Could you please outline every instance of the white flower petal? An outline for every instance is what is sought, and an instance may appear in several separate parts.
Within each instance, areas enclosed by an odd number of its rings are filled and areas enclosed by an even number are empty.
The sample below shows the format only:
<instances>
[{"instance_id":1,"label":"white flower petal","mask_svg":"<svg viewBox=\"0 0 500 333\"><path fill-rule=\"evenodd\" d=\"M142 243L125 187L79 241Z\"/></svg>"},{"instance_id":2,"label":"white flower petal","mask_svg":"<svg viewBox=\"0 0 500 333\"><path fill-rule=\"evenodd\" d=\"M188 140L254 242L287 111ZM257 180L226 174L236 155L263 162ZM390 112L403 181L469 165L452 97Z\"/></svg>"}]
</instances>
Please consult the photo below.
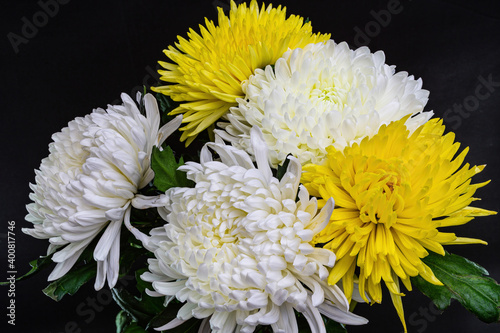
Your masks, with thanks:
<instances>
[{"instance_id":1,"label":"white flower petal","mask_svg":"<svg viewBox=\"0 0 500 333\"><path fill-rule=\"evenodd\" d=\"M202 322L199 328L198 333L210 333L211 331L209 318L205 318Z\"/></svg>"},{"instance_id":2,"label":"white flower petal","mask_svg":"<svg viewBox=\"0 0 500 333\"><path fill-rule=\"evenodd\" d=\"M158 147L162 147L161 146L165 140L166 139L179 127L182 121L182 115L179 115L171 121L166 124L159 129L158 134L158 138L156 144Z\"/></svg>"},{"instance_id":3,"label":"white flower petal","mask_svg":"<svg viewBox=\"0 0 500 333\"><path fill-rule=\"evenodd\" d=\"M68 126L52 136L53 141L49 145L50 155L43 159L39 170L35 170L35 184L30 185L31 190L30 199L34 202L26 206L29 213L25 219L34 224L34 229L23 229L25 233L40 239L50 239L49 251L59 250L53 255L53 260L59 263L49 277L52 280L59 278L69 271L87 245L106 227L105 231L97 245L93 255L98 263L98 272L95 285L99 290L104 285L107 275L109 285L114 286L118 276L119 238L122 221L140 187L146 185L153 177L150 163L153 146L163 140L179 126L181 119L178 118L158 130L160 118L155 98L149 94L144 97L146 116L142 115L134 101L127 94L122 94L123 105L115 106L108 106L107 110L97 109L85 117L79 117L68 123ZM156 206L164 204L159 197L149 199L142 197L134 201L137 206ZM66 245L63 249L59 249L59 245Z\"/></svg>"},{"instance_id":4,"label":"white flower petal","mask_svg":"<svg viewBox=\"0 0 500 333\"><path fill-rule=\"evenodd\" d=\"M99 290L103 288L105 284L106 280L106 277L108 266L107 260L103 261L97 261L97 268L96 279L94 285L95 290Z\"/></svg>"},{"instance_id":5,"label":"white flower petal","mask_svg":"<svg viewBox=\"0 0 500 333\"><path fill-rule=\"evenodd\" d=\"M316 307L312 305L310 300L308 299L307 298L306 305L306 310L302 313L308 322L311 329L311 333L326 333L326 330L320 313Z\"/></svg>"},{"instance_id":6,"label":"white flower petal","mask_svg":"<svg viewBox=\"0 0 500 333\"><path fill-rule=\"evenodd\" d=\"M165 325L157 328L153 328L157 331L160 331L169 330L178 326L184 323L187 320L178 319L180 318L175 318Z\"/></svg>"},{"instance_id":7,"label":"white flower petal","mask_svg":"<svg viewBox=\"0 0 500 333\"><path fill-rule=\"evenodd\" d=\"M212 332L253 332L258 325L271 325L275 332L298 332L294 311L306 312L313 329L318 332L325 332L324 324L318 311L309 309L328 300L345 311L347 307L347 300L337 286L328 286L324 279L328 274L328 268L334 265L335 255L325 249L315 249L310 243L314 235L325 227L333 208L333 201L329 201L319 213L316 199L310 197L306 189L299 186L301 167L296 158L292 157L287 171L280 181L272 175L268 160L267 147L258 128L251 131L253 145L256 149L256 166L252 163L249 154L220 142L207 144L203 151L201 164L190 162L181 167L195 183L195 188L171 188L165 194L168 198L166 207L157 210L168 223L152 230L145 246L154 252L155 258L148 261L150 273L141 275L143 279L152 283L157 294L176 297L180 302L187 302L177 316L184 319L192 315L198 318L208 318ZM216 152L221 160L216 160L211 156L208 147ZM309 294L304 284L314 292ZM124 223L129 227L127 216Z\"/></svg>"},{"instance_id":8,"label":"white flower petal","mask_svg":"<svg viewBox=\"0 0 500 333\"><path fill-rule=\"evenodd\" d=\"M118 232L111 248L109 252L107 260L108 264L107 275L108 285L110 289L116 285L119 275L119 271L120 249L120 232Z\"/></svg>"},{"instance_id":9,"label":"white flower petal","mask_svg":"<svg viewBox=\"0 0 500 333\"><path fill-rule=\"evenodd\" d=\"M115 242L119 241L120 230L122 222L120 221L114 221L109 224L101 237L98 242L94 251L94 259L97 261L103 261L106 259L113 244Z\"/></svg>"},{"instance_id":10,"label":"white flower petal","mask_svg":"<svg viewBox=\"0 0 500 333\"><path fill-rule=\"evenodd\" d=\"M49 281L53 281L58 279L63 276L70 270L77 260L83 251L85 249L83 248L79 250L78 250L71 255L73 256L68 257L66 260L59 263L56 266L49 276L47 280Z\"/></svg>"},{"instance_id":11,"label":"white flower petal","mask_svg":"<svg viewBox=\"0 0 500 333\"><path fill-rule=\"evenodd\" d=\"M368 323L368 320L364 318L347 311L342 310L335 306L331 306L327 301L317 307L320 313L335 321L343 323L347 325L363 325Z\"/></svg>"},{"instance_id":12,"label":"white flower petal","mask_svg":"<svg viewBox=\"0 0 500 333\"><path fill-rule=\"evenodd\" d=\"M251 128L257 127L262 130L264 140L272 151L269 155L273 167L283 163L288 153L297 157L302 165L309 163L321 164L326 154L325 148L331 145L339 149L377 133L379 127L408 115L413 115L407 122L408 129L413 130L432 116L432 112L422 112L430 93L422 88L422 82L404 72L395 73L394 66L386 66L384 53L380 51L373 54L365 47L351 51L346 43L337 44L332 40L325 43L310 44L302 49L289 50L272 66L257 70L242 86L246 96L237 100L238 106L232 107L226 117L227 121L217 124L223 129L215 131L218 135L238 148L254 154L251 139Z\"/></svg>"}]
</instances>

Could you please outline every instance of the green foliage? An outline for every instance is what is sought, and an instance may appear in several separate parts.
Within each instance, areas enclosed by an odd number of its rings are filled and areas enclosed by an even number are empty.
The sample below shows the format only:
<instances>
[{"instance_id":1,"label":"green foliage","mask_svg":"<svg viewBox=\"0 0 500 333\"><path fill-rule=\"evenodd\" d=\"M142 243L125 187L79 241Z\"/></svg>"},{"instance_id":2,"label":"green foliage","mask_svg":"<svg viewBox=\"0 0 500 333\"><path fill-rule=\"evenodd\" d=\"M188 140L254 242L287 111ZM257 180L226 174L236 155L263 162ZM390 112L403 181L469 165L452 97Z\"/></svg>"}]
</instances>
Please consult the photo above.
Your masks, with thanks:
<instances>
[{"instance_id":1,"label":"green foliage","mask_svg":"<svg viewBox=\"0 0 500 333\"><path fill-rule=\"evenodd\" d=\"M93 252L97 243L100 238L99 234L84 251L80 256L72 269L61 278L49 284L43 291L48 296L57 301L63 298L64 295L68 294L72 295L78 291L81 286L88 282L96 276L97 268L97 264L93 258ZM135 270L141 258L145 264L145 256L151 253L143 248L139 241L123 229L121 236L121 245L119 278L122 278ZM30 262L33 267L31 271L21 278L34 274L51 263L51 256L47 256Z\"/></svg>"},{"instance_id":2,"label":"green foliage","mask_svg":"<svg viewBox=\"0 0 500 333\"><path fill-rule=\"evenodd\" d=\"M170 147L166 147L162 152L158 148L154 147L152 155L152 168L155 173L155 177L153 181L154 186L160 191L164 192L172 187L188 187L192 185L192 182L188 180L185 173L177 170L178 167L184 164L183 158L181 157L178 162L174 153Z\"/></svg>"},{"instance_id":3,"label":"green foliage","mask_svg":"<svg viewBox=\"0 0 500 333\"><path fill-rule=\"evenodd\" d=\"M16 281L24 280L25 279L32 276L41 271L52 263L51 259L53 254L46 256L41 256L37 259L30 261L29 264L32 268L25 274L17 278L16 277ZM8 282L0 282L0 285L7 285L11 282L6 281Z\"/></svg>"},{"instance_id":4,"label":"green foliage","mask_svg":"<svg viewBox=\"0 0 500 333\"><path fill-rule=\"evenodd\" d=\"M141 279L140 277L144 272L149 271L145 268L141 268L135 272L136 286L139 291L141 295L140 301L143 303L149 313L155 315L159 313L165 309L163 305L164 301L164 297L152 297L146 294L146 289L153 290L152 284Z\"/></svg>"},{"instance_id":5,"label":"green foliage","mask_svg":"<svg viewBox=\"0 0 500 333\"><path fill-rule=\"evenodd\" d=\"M78 291L81 286L96 276L97 268L97 264L93 259L93 251L102 232L89 244L89 245L82 253L73 267L62 277L51 283L43 290L44 294L56 301L61 300L66 294L73 295Z\"/></svg>"},{"instance_id":6,"label":"green foliage","mask_svg":"<svg viewBox=\"0 0 500 333\"><path fill-rule=\"evenodd\" d=\"M162 124L166 123L173 118L172 116L168 116L168 112L169 113L176 107L176 103L169 97L165 95L160 93L156 93L155 96L159 106L159 110L161 111L162 117Z\"/></svg>"},{"instance_id":7,"label":"green foliage","mask_svg":"<svg viewBox=\"0 0 500 333\"><path fill-rule=\"evenodd\" d=\"M153 318L166 309L163 305L164 297L152 297L146 294L145 289L153 290L152 285L148 282L143 281L140 277L141 274L148 270L145 268L140 268L135 273L135 278L140 296L135 296L126 290L112 289L113 298L122 309L123 314L119 315L121 317L117 317L117 331L122 323L127 321L124 320L127 319L129 323L136 323L142 327L147 327ZM125 313L127 317L123 317Z\"/></svg>"},{"instance_id":8,"label":"green foliage","mask_svg":"<svg viewBox=\"0 0 500 333\"><path fill-rule=\"evenodd\" d=\"M144 263L147 255L152 255L149 251L142 247L139 241L138 241L131 235L122 231L122 238L120 248L120 257L119 278L123 278L125 276L130 274L136 268L134 268L141 259ZM124 234L128 236L129 237L124 237Z\"/></svg>"},{"instance_id":9,"label":"green foliage","mask_svg":"<svg viewBox=\"0 0 500 333\"><path fill-rule=\"evenodd\" d=\"M124 311L123 310L118 313L118 314L115 321L116 323L116 333L146 333L149 331L147 331L143 328L136 322L131 320L130 316Z\"/></svg>"},{"instance_id":10,"label":"green foliage","mask_svg":"<svg viewBox=\"0 0 500 333\"><path fill-rule=\"evenodd\" d=\"M288 168L290 161L288 157L293 155L289 154L285 159L282 165L278 165L278 167L275 173L275 177L280 181L285 174ZM274 173L274 168L273 171Z\"/></svg>"},{"instance_id":11,"label":"green foliage","mask_svg":"<svg viewBox=\"0 0 500 333\"><path fill-rule=\"evenodd\" d=\"M132 320L141 324L144 326L148 323L150 319L155 313L149 309L147 304L142 303L140 299L134 296L124 289L120 290L114 287L111 291L112 291L113 299Z\"/></svg>"},{"instance_id":12,"label":"green foliage","mask_svg":"<svg viewBox=\"0 0 500 333\"><path fill-rule=\"evenodd\" d=\"M149 332L147 331L140 326L135 322L132 322L131 324L126 327L125 328L123 332L124 333L145 333Z\"/></svg>"},{"instance_id":13,"label":"green foliage","mask_svg":"<svg viewBox=\"0 0 500 333\"><path fill-rule=\"evenodd\" d=\"M151 297L144 293L145 288L152 290L151 285L147 282L142 281L139 277L144 270L139 270L136 275L137 285L137 289L141 291L141 296L137 297L124 290L112 289L113 298L122 309L116 319L117 333L128 333L129 331L124 329L138 329L140 328L144 330L130 331L131 332L141 332L154 331L154 328L162 326L176 318L177 312L184 305L174 300L166 307L163 306L164 297ZM182 333L195 332L200 324L201 320L193 318L175 328L168 331L171 333Z\"/></svg>"},{"instance_id":14,"label":"green foliage","mask_svg":"<svg viewBox=\"0 0 500 333\"><path fill-rule=\"evenodd\" d=\"M44 294L57 301L61 300L63 296L67 294L74 295L78 291L81 286L96 276L97 266L96 262L90 262L81 266L72 269L61 278L51 283L43 290Z\"/></svg>"},{"instance_id":15,"label":"green foliage","mask_svg":"<svg viewBox=\"0 0 500 333\"><path fill-rule=\"evenodd\" d=\"M426 281L419 276L412 278L412 283L422 292L431 299L440 310L446 309L450 304L452 298L458 300L466 309L474 314L481 320L488 323L495 322L500 320L500 286L496 281L491 278L487 277L488 273L484 268L469 260L460 256L448 253L444 256L431 252L423 260L432 270L437 278L445 285L437 286Z\"/></svg>"},{"instance_id":16,"label":"green foliage","mask_svg":"<svg viewBox=\"0 0 500 333\"><path fill-rule=\"evenodd\" d=\"M115 319L116 331L116 333L123 333L126 328L131 324L131 319L130 317L125 311L121 310L117 315Z\"/></svg>"},{"instance_id":17,"label":"green foliage","mask_svg":"<svg viewBox=\"0 0 500 333\"><path fill-rule=\"evenodd\" d=\"M52 262L51 257L52 259L52 253L51 255L45 256L40 256L40 258L34 260L29 262L30 266L32 267L30 271L25 274L17 279L18 281L26 278L37 273L42 270L46 267L50 265Z\"/></svg>"}]
</instances>

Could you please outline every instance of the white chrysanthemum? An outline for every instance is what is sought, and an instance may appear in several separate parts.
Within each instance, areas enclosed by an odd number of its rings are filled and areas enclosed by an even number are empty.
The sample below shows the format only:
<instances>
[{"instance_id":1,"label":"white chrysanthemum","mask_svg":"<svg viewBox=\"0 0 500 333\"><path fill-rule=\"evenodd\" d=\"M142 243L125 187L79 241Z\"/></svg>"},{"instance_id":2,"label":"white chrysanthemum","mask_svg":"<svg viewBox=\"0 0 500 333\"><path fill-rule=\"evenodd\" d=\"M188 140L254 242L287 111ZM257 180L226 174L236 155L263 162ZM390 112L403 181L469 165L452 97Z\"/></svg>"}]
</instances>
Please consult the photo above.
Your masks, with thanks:
<instances>
[{"instance_id":1,"label":"white chrysanthemum","mask_svg":"<svg viewBox=\"0 0 500 333\"><path fill-rule=\"evenodd\" d=\"M52 260L58 264L49 276L49 281L55 280L67 273L87 246L100 232L104 231L94 251L94 258L97 262L96 290L102 288L107 278L110 287L114 286L118 278L120 229L124 219L130 215L130 204L144 208L159 198L136 197L136 192L151 181L154 175L149 163L153 146L158 146L180 125L181 119L177 118L159 130L160 118L157 103L154 97L149 94L144 97L146 116L142 115L133 100L127 94L121 94L124 104L119 106L109 106L107 110L98 108L85 117L79 117L69 122L67 127L52 136L53 141L49 145L49 156L43 159L39 170L35 170L36 175L35 184L30 184L32 191L30 198L33 202L27 206L28 214L25 219L35 224L33 229L23 228L23 232L40 239L49 239L50 245L47 253L54 253ZM140 204L134 205L134 198Z\"/></svg>"},{"instance_id":2,"label":"white chrysanthemum","mask_svg":"<svg viewBox=\"0 0 500 333\"><path fill-rule=\"evenodd\" d=\"M180 168L196 183L195 188L174 188L167 191L170 202L160 213L168 223L164 227L153 229L147 246L157 257L149 261L150 272L141 275L143 279L152 283L155 290L151 295L175 297L186 304L178 311L177 318L158 330L170 329L193 317L205 319L199 332L253 332L257 325L271 325L274 332L298 333L295 311L303 313L313 332L326 332L321 313L339 322L350 324L365 324L366 320L349 312L346 298L337 286L329 286L324 280L336 260L333 252L311 246L309 241L326 226L333 209L332 200L318 213L316 198L310 198L306 189L299 186L301 166L293 156L287 171L281 180L273 177L267 158L267 149L259 130L254 128L251 138L257 164L257 169L247 153L219 142L207 144L220 155L221 161L214 161L206 146L202 152L201 164L190 162Z\"/></svg>"},{"instance_id":3,"label":"white chrysanthemum","mask_svg":"<svg viewBox=\"0 0 500 333\"><path fill-rule=\"evenodd\" d=\"M364 137L376 134L380 126L402 118L407 115L413 115L406 124L412 131L432 117L432 112L422 112L428 98L428 91L421 89L422 83L421 79L416 80L405 72L395 73L395 67L386 65L383 51L372 53L365 46L352 51L346 43L337 44L331 40L325 43L310 44L303 49L288 50L276 63L275 67L267 66L265 70L259 69L242 86L247 97L238 100L238 106L231 108L228 115L229 123L218 123L226 131L217 131L222 138L231 142L235 146L250 152L250 129L254 126L261 128L265 139L271 151L271 162L274 167L283 162L289 153L297 157L302 165L311 162L317 164L321 163L326 155L325 148L331 145L340 150L355 142L360 142Z\"/></svg>"}]
</instances>

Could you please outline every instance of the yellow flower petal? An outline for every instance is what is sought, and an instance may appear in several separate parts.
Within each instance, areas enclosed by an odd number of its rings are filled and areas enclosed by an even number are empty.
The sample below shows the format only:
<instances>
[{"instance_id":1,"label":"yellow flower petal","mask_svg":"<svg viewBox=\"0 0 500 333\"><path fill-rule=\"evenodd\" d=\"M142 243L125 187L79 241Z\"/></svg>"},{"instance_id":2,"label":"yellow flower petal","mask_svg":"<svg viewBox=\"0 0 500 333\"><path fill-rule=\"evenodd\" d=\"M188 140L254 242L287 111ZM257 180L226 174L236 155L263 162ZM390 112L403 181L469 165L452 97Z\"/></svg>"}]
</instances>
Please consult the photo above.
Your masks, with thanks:
<instances>
[{"instance_id":1,"label":"yellow flower petal","mask_svg":"<svg viewBox=\"0 0 500 333\"><path fill-rule=\"evenodd\" d=\"M232 0L229 16L225 15L222 8L218 8L218 25L205 18L205 26L200 25L200 34L190 28L186 38L179 36L175 46L170 46L164 52L171 62L159 62L164 69L159 71L161 80L170 84L151 89L169 96L175 101L181 102L179 109L171 114L185 113L192 111L208 110L210 106L202 107L217 100L225 106L217 108L217 117L203 114L204 119L191 126L185 126L181 140L193 140L195 136L211 125L233 106L237 105L235 99L245 97L240 83L250 77L256 69L271 65L288 50L328 40L331 35L323 34L313 34L310 21L305 23L302 17L294 15L286 17L286 7L259 7L256 0L252 0L249 6L245 3L237 6ZM183 123L190 123L189 118L184 118ZM184 102L196 102L195 104Z\"/></svg>"},{"instance_id":2,"label":"yellow flower petal","mask_svg":"<svg viewBox=\"0 0 500 333\"><path fill-rule=\"evenodd\" d=\"M455 156L461 144L454 142L454 133L443 135L444 127L441 120L432 119L415 130L411 136L405 125L406 117L398 121L381 127L378 134L347 147L341 152L332 147L327 148L328 156L324 166L311 164L304 167L301 181L311 193L317 193L324 201L333 196L336 206L328 224L321 234L321 241L326 242L324 246L336 253L338 261L330 273L329 283L336 283L341 280L345 290L351 292L355 271L354 266L359 267L359 290L365 301L380 302L382 297L381 286L382 280L389 290L393 303L406 330L399 280L403 281L407 289L411 290L410 278L418 275L437 286L442 284L422 259L431 251L444 255L443 245L454 244L487 244L482 240L458 237L453 233L440 232L438 228L465 224L476 217L496 214L496 212L468 206L476 200L473 196L476 190L488 183L471 184L471 177L483 170L484 166L463 165L468 149Z\"/></svg>"}]
</instances>

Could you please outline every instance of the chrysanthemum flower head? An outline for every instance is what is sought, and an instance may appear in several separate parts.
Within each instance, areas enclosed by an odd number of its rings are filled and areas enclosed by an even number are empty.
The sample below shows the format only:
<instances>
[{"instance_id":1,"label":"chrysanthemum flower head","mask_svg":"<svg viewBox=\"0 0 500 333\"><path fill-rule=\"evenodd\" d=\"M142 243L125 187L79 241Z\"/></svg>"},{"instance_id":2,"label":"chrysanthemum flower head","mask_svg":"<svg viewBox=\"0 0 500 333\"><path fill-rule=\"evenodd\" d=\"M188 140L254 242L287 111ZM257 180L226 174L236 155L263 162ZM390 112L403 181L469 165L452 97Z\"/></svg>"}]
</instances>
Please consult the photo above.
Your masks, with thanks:
<instances>
[{"instance_id":1,"label":"chrysanthemum flower head","mask_svg":"<svg viewBox=\"0 0 500 333\"><path fill-rule=\"evenodd\" d=\"M337 203L328 226L314 238L314 243L325 243L324 248L330 249L336 253L338 261L331 271L328 282L334 284L341 280L347 297L351 298L355 274L359 274L359 290L365 301L381 302L382 297L381 284L382 279L390 292L393 302L403 323L404 318L399 281L403 282L407 289L411 290L410 278L418 275L433 284L441 284L432 271L422 260L431 251L444 255L443 245L485 243L481 240L459 237L453 233L443 232L437 228L461 225L476 217L494 214L490 211L469 206L476 190L488 183L471 184L471 177L483 170L483 166L462 165L468 149L455 156L460 145L454 142L454 133L444 134L442 121L434 119L421 126L411 136L404 123L408 120L404 118L388 125L383 125L377 134L342 150L328 148L327 162L323 165L305 165L302 181L311 194L322 198L319 202L320 207L333 197Z\"/></svg>"},{"instance_id":2,"label":"chrysanthemum flower head","mask_svg":"<svg viewBox=\"0 0 500 333\"><path fill-rule=\"evenodd\" d=\"M432 112L422 112L430 93L422 88L422 82L404 72L395 73L395 67L385 64L385 57L382 51L371 53L366 46L351 51L346 43L337 44L332 40L325 43L310 44L303 48L288 51L272 66L256 70L254 75L243 84L245 99L238 99L238 106L231 108L227 116L230 123L218 123L226 130L218 132L221 137L231 142L237 147L250 151L250 138L249 133L252 126L260 126L271 151L271 161L274 166L283 162L288 154L296 156L302 164L311 163L321 164L327 153L325 148L332 145L340 150L348 145L376 134L380 126L402 118L406 115L411 115L406 124L412 131L432 116Z\"/></svg>"},{"instance_id":3,"label":"chrysanthemum flower head","mask_svg":"<svg viewBox=\"0 0 500 333\"><path fill-rule=\"evenodd\" d=\"M94 258L97 262L96 290L102 288L107 278L110 287L114 286L118 278L120 233L123 220L130 214L130 206L136 197L137 192L153 179L154 173L150 166L152 148L159 145L180 125L181 119L177 118L160 129L160 118L157 103L153 96L149 94L144 97L146 115L142 115L135 103L128 95L122 93L123 105L109 106L107 110L98 108L85 117L79 117L69 122L67 127L52 136L53 141L49 145L50 155L43 159L39 170L35 170L36 175L35 184L30 185L32 192L30 198L33 202L27 205L28 214L25 219L35 225L33 229L23 228L23 232L40 239L49 239L50 245L47 253L53 253L52 260L58 264L49 276L49 281L56 280L68 272L91 241L99 234L104 231L94 251ZM147 203L147 198L142 198L142 204Z\"/></svg>"},{"instance_id":4,"label":"chrysanthemum flower head","mask_svg":"<svg viewBox=\"0 0 500 333\"><path fill-rule=\"evenodd\" d=\"M224 14L222 8L218 8L218 25L205 18L205 26L200 26L200 34L191 29L188 34L188 39L178 37L180 41L163 52L172 62L159 62L165 70L159 71L162 80L170 84L152 89L171 97L174 101L181 102L180 106L171 112L174 114L185 114L183 122L188 124L180 129L184 132L180 139L189 144L199 133L213 124L228 111L229 107L236 105L236 99L244 97L240 82L249 78L256 68L262 68L273 63L290 48L304 47L305 45L328 40L329 35L313 34L310 22L304 23L303 17L292 15L287 18L285 6L274 8L270 5L259 8L257 1L253 0L248 7L245 2L237 6L232 0L229 17Z\"/></svg>"},{"instance_id":5,"label":"chrysanthemum flower head","mask_svg":"<svg viewBox=\"0 0 500 333\"><path fill-rule=\"evenodd\" d=\"M196 184L194 188L174 188L166 191L170 201L161 214L168 223L164 227L153 229L151 239L146 246L154 252L155 258L149 261L150 272L143 274L142 278L153 283L153 295L175 297L184 304L173 321L157 329L164 330L172 328L193 317L204 320L200 332L253 332L258 325L271 325L274 332L298 332L294 310L303 314L309 323L312 332L326 332L320 313L340 322L351 324L363 324L367 321L349 312L347 300L337 286L328 286L324 280L335 261L335 255L330 250L313 247L309 242L327 225L334 201L328 199L322 210L318 212L316 198L310 198L306 189L299 186L301 167L294 157L281 181L273 176L267 160L267 149L257 129L253 129L252 136L257 158L257 168L246 152L218 143L208 144L221 158L215 162L207 149L202 152L201 164L190 162L181 167Z\"/></svg>"}]
</instances>

